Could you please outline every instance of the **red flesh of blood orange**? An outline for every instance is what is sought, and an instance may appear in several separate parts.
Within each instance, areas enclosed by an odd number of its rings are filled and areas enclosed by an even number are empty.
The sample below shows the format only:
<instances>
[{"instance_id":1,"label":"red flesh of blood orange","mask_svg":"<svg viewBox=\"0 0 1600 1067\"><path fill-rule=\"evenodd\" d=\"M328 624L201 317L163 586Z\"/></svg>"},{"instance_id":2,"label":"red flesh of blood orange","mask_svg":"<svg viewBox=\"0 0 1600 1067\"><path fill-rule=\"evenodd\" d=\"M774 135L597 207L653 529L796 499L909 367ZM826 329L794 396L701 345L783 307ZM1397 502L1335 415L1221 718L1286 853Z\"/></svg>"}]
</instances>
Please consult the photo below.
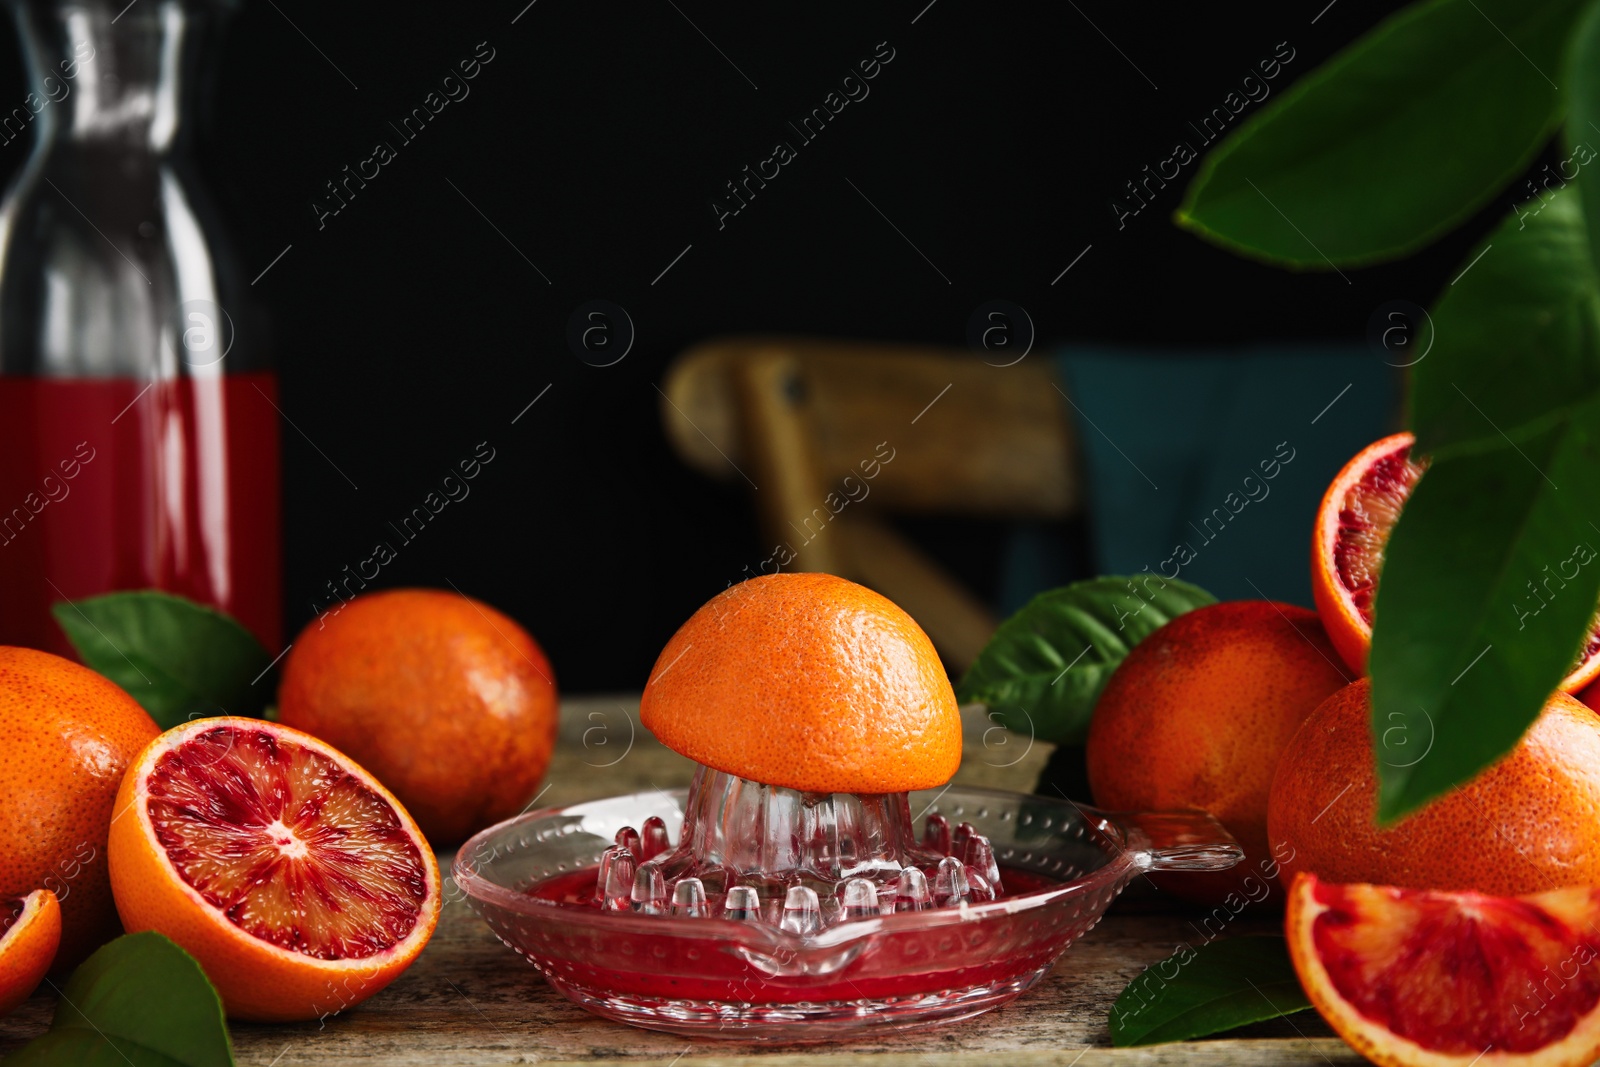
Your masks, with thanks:
<instances>
[{"instance_id":1,"label":"red flesh of blood orange","mask_svg":"<svg viewBox=\"0 0 1600 1067\"><path fill-rule=\"evenodd\" d=\"M1402 1067L1430 1064L1588 1065L1600 1052L1600 889L1577 887L1518 897L1320 882L1314 875L1301 874L1291 890L1285 926L1292 960L1309 997L1334 1029L1359 1052L1383 1066Z\"/></svg>"},{"instance_id":2,"label":"red flesh of blood orange","mask_svg":"<svg viewBox=\"0 0 1600 1067\"><path fill-rule=\"evenodd\" d=\"M133 803L136 816L114 822L109 862L118 908L128 929L155 929L167 934L200 960L233 1016L260 1019L308 1018L347 1007L385 985L415 957L433 930L439 907L439 875L432 851L403 807L359 766L319 740L277 724L245 719L206 719L167 732L142 753L124 781L118 811Z\"/></svg>"},{"instance_id":3,"label":"red flesh of blood orange","mask_svg":"<svg viewBox=\"0 0 1600 1067\"><path fill-rule=\"evenodd\" d=\"M1387 539L1406 499L1423 473L1423 467L1410 459L1410 443L1376 459L1346 492L1338 516L1338 533L1334 548L1334 562L1343 587L1360 616L1370 629L1373 619L1372 609Z\"/></svg>"},{"instance_id":4,"label":"red flesh of blood orange","mask_svg":"<svg viewBox=\"0 0 1600 1067\"><path fill-rule=\"evenodd\" d=\"M1350 667L1364 673L1371 640L1375 601L1388 539L1407 499L1426 469L1426 461L1412 458L1413 435L1401 432L1373 443L1351 460L1331 482L1319 509L1312 545L1312 586L1317 609L1330 639ZM1560 687L1564 692L1576 692L1600 675L1600 622L1598 618L1573 668Z\"/></svg>"},{"instance_id":5,"label":"red flesh of blood orange","mask_svg":"<svg viewBox=\"0 0 1600 1067\"><path fill-rule=\"evenodd\" d=\"M319 959L365 958L392 946L414 928L429 891L419 849L386 801L313 749L283 743L266 731L243 733L220 729L204 733L160 757L149 780L149 813L160 843L184 880L232 922L250 935Z\"/></svg>"}]
</instances>

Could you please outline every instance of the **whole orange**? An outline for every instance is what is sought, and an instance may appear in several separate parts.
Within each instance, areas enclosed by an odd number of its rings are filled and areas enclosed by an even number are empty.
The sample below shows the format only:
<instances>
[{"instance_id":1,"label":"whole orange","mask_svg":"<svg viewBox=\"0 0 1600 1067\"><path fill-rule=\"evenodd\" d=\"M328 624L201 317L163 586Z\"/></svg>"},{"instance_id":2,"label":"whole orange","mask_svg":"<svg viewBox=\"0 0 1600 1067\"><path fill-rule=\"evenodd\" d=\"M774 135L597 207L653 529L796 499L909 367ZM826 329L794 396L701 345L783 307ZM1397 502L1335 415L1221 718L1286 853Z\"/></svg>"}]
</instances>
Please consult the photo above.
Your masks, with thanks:
<instances>
[{"instance_id":1,"label":"whole orange","mask_svg":"<svg viewBox=\"0 0 1600 1067\"><path fill-rule=\"evenodd\" d=\"M959 765L962 745L959 709L949 680L928 637L905 611L878 593L844 579L822 573L784 573L755 578L731 587L705 604L672 637L659 656L641 699L641 721L667 746L701 764L754 781L810 792L884 794L945 785Z\"/></svg>"},{"instance_id":2,"label":"whole orange","mask_svg":"<svg viewBox=\"0 0 1600 1067\"><path fill-rule=\"evenodd\" d=\"M310 623L296 639L286 661L279 691L279 721L325 740L360 763L399 798L435 847L456 844L477 830L517 813L533 797L550 761L558 726L558 697L552 669L539 644L514 621L484 603L450 592L407 588L359 596Z\"/></svg>"},{"instance_id":3,"label":"whole orange","mask_svg":"<svg viewBox=\"0 0 1600 1067\"><path fill-rule=\"evenodd\" d=\"M1471 780L1387 828L1375 825L1377 789L1368 681L1364 679L1336 693L1316 709L1282 754L1268 801L1268 836L1282 856L1285 881L1301 870L1328 881L1379 883L1414 889L1472 890L1511 897L1572 885L1600 883L1600 717L1568 695L1556 693L1513 751Z\"/></svg>"},{"instance_id":4,"label":"whole orange","mask_svg":"<svg viewBox=\"0 0 1600 1067\"><path fill-rule=\"evenodd\" d=\"M1277 869L1267 846L1267 797L1279 756L1304 719L1324 699L1348 682L1342 662L1325 634L1316 613L1300 607L1268 601L1237 601L1205 606L1175 618L1140 642L1111 676L1096 705L1086 744L1087 773L1094 802L1103 808L1135 811L1195 806L1216 815L1245 848L1246 861L1231 871L1163 876L1162 886L1203 903L1222 903L1232 891L1261 900L1276 884Z\"/></svg>"},{"instance_id":5,"label":"whole orange","mask_svg":"<svg viewBox=\"0 0 1600 1067\"><path fill-rule=\"evenodd\" d=\"M100 945L121 932L112 898L106 863L107 838L114 814L114 799L125 770L143 747L161 732L145 710L117 685L89 669L52 654L25 648L0 647L0 842L0 898L25 896L44 887L59 898L62 931L55 969L69 971Z\"/></svg>"}]
</instances>

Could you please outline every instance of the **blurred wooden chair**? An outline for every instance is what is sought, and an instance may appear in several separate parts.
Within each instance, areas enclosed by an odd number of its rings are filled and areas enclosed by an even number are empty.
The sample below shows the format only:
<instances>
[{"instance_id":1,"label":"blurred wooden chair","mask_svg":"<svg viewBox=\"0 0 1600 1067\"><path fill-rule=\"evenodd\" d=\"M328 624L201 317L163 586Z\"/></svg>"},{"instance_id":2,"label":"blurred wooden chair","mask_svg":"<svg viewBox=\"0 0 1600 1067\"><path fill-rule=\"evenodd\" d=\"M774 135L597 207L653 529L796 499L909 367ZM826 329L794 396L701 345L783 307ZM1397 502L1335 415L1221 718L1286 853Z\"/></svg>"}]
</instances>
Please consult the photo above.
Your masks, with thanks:
<instances>
[{"instance_id":1,"label":"blurred wooden chair","mask_svg":"<svg viewBox=\"0 0 1600 1067\"><path fill-rule=\"evenodd\" d=\"M884 513L958 514L1002 518L1060 519L1082 507L1075 436L1049 362L1041 357L1002 368L966 352L897 345L782 337L734 337L707 342L682 353L669 369L660 395L665 434L683 461L712 478L748 481L775 557L763 568L829 572L860 581L896 601L921 624L956 671L968 667L998 624L989 608L882 519Z\"/></svg>"}]
</instances>

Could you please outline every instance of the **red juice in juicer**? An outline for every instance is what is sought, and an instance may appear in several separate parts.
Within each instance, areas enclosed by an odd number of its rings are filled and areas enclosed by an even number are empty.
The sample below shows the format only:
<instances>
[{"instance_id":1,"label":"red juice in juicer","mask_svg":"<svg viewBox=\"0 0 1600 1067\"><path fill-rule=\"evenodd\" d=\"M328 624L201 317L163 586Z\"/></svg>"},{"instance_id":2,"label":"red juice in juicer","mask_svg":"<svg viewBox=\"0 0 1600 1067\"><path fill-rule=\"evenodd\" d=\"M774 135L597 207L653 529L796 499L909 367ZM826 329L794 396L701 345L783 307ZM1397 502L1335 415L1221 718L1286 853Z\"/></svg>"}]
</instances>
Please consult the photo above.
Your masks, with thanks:
<instances>
[{"instance_id":1,"label":"red juice in juicer","mask_svg":"<svg viewBox=\"0 0 1600 1067\"><path fill-rule=\"evenodd\" d=\"M280 643L279 463L276 382L259 322L189 165L185 151L191 98L202 45L224 5L170 0L121 10L115 5L13 0L29 67L34 150L0 206L0 642L71 653L49 610L54 603L122 589L159 588L228 611L274 651Z\"/></svg>"},{"instance_id":2,"label":"red juice in juicer","mask_svg":"<svg viewBox=\"0 0 1600 1067\"><path fill-rule=\"evenodd\" d=\"M642 793L522 814L482 831L462 845L452 867L453 882L501 940L534 965L561 994L602 1017L672 1033L760 1041L824 1041L872 1030L971 1018L1021 996L1044 977L1073 941L1091 929L1123 888L1149 870L1227 870L1244 854L1220 824L1201 810L1107 814L1051 798L960 787L955 781L963 747L960 709L932 642L903 609L869 589L826 574L782 573L750 579L712 598L667 642L643 691L639 721L668 747L698 764L688 791Z\"/></svg>"}]
</instances>

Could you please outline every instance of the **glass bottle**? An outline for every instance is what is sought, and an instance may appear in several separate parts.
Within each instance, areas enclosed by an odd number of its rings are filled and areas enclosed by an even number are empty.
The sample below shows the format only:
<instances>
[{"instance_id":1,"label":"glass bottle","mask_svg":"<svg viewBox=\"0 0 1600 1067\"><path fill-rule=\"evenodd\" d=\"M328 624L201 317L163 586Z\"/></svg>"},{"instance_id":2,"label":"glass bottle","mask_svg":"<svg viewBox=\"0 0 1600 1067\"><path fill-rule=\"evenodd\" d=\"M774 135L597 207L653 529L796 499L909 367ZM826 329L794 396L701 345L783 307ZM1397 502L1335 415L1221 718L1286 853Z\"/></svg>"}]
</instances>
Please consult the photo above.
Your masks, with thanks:
<instances>
[{"instance_id":1,"label":"glass bottle","mask_svg":"<svg viewBox=\"0 0 1600 1067\"><path fill-rule=\"evenodd\" d=\"M268 346L187 156L200 52L223 7L194 0L10 0L26 54L30 91L21 100L0 102L0 166L6 146L32 133L33 150L0 205L0 642L69 652L49 613L52 603L121 589L161 588L234 614L275 653L281 627L278 410Z\"/></svg>"}]
</instances>

